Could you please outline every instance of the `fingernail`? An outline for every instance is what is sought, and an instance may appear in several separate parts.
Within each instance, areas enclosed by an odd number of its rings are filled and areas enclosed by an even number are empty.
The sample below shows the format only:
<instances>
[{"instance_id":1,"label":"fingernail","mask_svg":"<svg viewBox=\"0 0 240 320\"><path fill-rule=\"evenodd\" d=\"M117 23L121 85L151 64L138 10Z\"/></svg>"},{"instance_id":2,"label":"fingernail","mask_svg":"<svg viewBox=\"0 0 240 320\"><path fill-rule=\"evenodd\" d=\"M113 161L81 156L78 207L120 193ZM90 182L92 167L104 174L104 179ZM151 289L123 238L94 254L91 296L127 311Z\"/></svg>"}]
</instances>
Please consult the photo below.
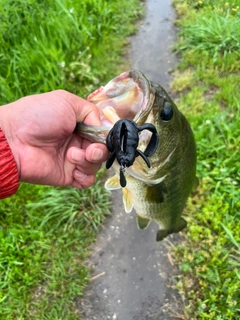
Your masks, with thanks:
<instances>
[{"instance_id":1,"label":"fingernail","mask_svg":"<svg viewBox=\"0 0 240 320\"><path fill-rule=\"evenodd\" d=\"M93 151L92 156L92 160L95 161L101 161L103 156L103 151L101 149L97 148L96 147Z\"/></svg>"},{"instance_id":2,"label":"fingernail","mask_svg":"<svg viewBox=\"0 0 240 320\"><path fill-rule=\"evenodd\" d=\"M72 151L72 160L75 161L80 162L85 160L85 156L84 152L80 149L75 149L75 147Z\"/></svg>"}]
</instances>

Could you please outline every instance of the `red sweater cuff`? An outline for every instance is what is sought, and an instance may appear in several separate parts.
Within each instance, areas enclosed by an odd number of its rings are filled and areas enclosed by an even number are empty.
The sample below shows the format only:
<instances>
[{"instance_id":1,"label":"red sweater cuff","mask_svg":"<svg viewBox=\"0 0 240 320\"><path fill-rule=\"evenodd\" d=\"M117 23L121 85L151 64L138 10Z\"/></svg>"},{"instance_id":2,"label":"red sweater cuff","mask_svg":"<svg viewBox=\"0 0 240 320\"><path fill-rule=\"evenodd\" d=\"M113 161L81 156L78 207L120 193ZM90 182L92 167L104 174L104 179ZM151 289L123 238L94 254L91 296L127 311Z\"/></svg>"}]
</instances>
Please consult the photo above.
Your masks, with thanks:
<instances>
[{"instance_id":1,"label":"red sweater cuff","mask_svg":"<svg viewBox=\"0 0 240 320\"><path fill-rule=\"evenodd\" d=\"M8 197L12 195L18 190L19 184L19 179L17 167L16 163L11 150L5 137L0 127L0 199L2 199Z\"/></svg>"}]
</instances>

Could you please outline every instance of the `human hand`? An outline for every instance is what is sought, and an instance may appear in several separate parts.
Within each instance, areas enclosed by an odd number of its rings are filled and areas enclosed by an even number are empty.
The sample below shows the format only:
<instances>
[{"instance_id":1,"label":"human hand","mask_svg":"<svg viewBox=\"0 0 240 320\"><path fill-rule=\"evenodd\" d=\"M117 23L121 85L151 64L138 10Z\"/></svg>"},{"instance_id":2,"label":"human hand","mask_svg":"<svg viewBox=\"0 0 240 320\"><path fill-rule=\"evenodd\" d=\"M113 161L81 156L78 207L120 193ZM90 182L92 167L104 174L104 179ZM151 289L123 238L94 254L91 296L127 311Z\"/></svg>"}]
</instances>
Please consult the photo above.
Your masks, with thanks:
<instances>
[{"instance_id":1,"label":"human hand","mask_svg":"<svg viewBox=\"0 0 240 320\"><path fill-rule=\"evenodd\" d=\"M105 145L91 142L73 133L75 127L77 122L83 122L87 124L98 126L100 122L98 109L93 104L66 91L62 90L57 90L52 92L25 97L17 101L0 108L0 126L3 131L14 156L18 169L20 181L32 183L59 186L72 186L78 188L86 188L92 185L95 181L95 176L101 165L108 157L108 152Z\"/></svg>"}]
</instances>

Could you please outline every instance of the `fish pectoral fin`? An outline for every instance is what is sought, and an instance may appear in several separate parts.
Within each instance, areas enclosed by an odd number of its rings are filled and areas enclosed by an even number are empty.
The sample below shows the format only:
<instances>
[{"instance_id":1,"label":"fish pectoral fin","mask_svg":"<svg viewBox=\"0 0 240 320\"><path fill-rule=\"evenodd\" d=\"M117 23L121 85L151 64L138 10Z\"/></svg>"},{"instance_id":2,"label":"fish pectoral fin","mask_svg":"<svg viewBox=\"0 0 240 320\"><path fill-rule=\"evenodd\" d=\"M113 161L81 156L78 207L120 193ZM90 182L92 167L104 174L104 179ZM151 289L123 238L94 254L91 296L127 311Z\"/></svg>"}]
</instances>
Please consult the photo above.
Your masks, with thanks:
<instances>
[{"instance_id":1,"label":"fish pectoral fin","mask_svg":"<svg viewBox=\"0 0 240 320\"><path fill-rule=\"evenodd\" d=\"M117 175L114 176L109 178L105 183L105 188L108 190L113 190L120 189L121 187L119 179Z\"/></svg>"},{"instance_id":2,"label":"fish pectoral fin","mask_svg":"<svg viewBox=\"0 0 240 320\"><path fill-rule=\"evenodd\" d=\"M123 195L123 200L125 211L126 213L130 213L132 211L133 207L133 196L131 192L126 188L124 188L122 189Z\"/></svg>"},{"instance_id":3,"label":"fish pectoral fin","mask_svg":"<svg viewBox=\"0 0 240 320\"><path fill-rule=\"evenodd\" d=\"M151 221L150 219L146 218L143 217L137 214L137 224L138 228L142 230L147 228Z\"/></svg>"}]
</instances>

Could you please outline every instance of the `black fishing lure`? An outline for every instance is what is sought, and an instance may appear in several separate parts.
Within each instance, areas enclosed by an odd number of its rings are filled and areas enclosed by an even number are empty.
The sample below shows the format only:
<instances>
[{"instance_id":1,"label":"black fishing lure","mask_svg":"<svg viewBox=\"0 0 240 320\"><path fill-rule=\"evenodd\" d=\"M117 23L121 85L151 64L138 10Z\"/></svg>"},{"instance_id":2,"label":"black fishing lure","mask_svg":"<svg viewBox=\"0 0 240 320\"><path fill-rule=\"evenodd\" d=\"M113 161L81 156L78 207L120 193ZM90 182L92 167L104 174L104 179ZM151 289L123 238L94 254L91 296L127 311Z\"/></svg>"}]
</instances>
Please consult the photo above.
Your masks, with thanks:
<instances>
[{"instance_id":1,"label":"black fishing lure","mask_svg":"<svg viewBox=\"0 0 240 320\"><path fill-rule=\"evenodd\" d=\"M122 187L126 187L126 179L124 175L125 168L130 167L134 162L136 157L140 155L146 163L150 169L150 163L148 157L152 155L155 151L157 147L159 138L157 131L154 125L147 123L141 126L137 126L135 122L129 119L121 119L116 122L113 127L110 131L107 137L106 143L107 147L110 152L110 155L106 163L106 168L109 169L112 165L115 159L116 158L120 166L120 183ZM152 132L152 136L148 145L145 151L143 152L137 149L139 140L139 133L143 130L148 130Z\"/></svg>"}]
</instances>

